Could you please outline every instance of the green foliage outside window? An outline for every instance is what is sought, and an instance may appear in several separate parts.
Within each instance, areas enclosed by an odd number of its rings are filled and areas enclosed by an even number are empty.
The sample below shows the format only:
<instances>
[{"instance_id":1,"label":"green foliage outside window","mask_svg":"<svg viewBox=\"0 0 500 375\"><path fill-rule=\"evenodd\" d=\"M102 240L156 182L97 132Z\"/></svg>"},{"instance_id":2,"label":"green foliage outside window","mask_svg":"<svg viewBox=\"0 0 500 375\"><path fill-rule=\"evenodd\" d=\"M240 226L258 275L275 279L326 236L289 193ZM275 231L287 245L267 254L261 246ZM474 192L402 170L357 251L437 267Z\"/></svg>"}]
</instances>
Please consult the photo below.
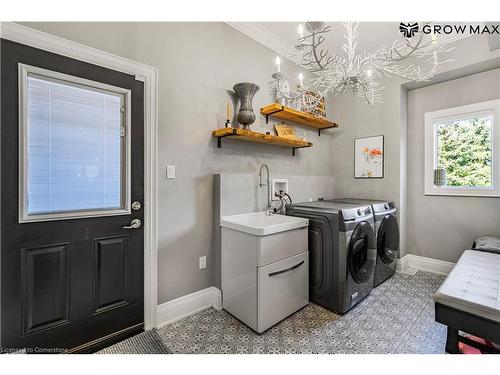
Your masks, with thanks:
<instances>
[{"instance_id":1,"label":"green foliage outside window","mask_svg":"<svg viewBox=\"0 0 500 375\"><path fill-rule=\"evenodd\" d=\"M492 185L492 168L491 164L492 160L491 139L491 117L478 117L472 119L444 122L437 125L438 147L438 164L446 168L446 174L447 186L478 187L488 187Z\"/></svg>"}]
</instances>

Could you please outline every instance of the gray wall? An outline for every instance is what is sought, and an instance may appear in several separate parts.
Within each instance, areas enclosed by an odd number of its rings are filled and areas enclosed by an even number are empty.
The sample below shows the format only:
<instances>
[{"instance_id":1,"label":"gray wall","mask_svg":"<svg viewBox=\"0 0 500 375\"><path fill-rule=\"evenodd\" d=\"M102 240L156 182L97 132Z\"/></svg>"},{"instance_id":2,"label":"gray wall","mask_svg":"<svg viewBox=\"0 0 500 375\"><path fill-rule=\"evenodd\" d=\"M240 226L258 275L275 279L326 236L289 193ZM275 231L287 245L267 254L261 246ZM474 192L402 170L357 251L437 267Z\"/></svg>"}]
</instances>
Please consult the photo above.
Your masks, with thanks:
<instances>
[{"instance_id":1,"label":"gray wall","mask_svg":"<svg viewBox=\"0 0 500 375\"><path fill-rule=\"evenodd\" d=\"M424 195L424 113L432 111L500 98L500 69L488 71L414 90L408 91L408 162L408 250L413 254L452 262L456 262L464 250L470 247L474 239L479 236L490 235L500 236L500 198L429 196Z\"/></svg>"},{"instance_id":2,"label":"gray wall","mask_svg":"<svg viewBox=\"0 0 500 375\"><path fill-rule=\"evenodd\" d=\"M27 23L26 25L67 39L151 65L159 68L159 223L158 302L162 303L189 293L214 285L214 256L211 245L212 225L212 173L219 172L256 173L262 161L268 163L272 174L332 176L334 151L330 148L331 131L325 131L319 138L316 132L298 126L300 136L305 132L308 140L315 144L312 148L299 150L294 158L289 149L223 140L223 148L218 150L210 132L222 125L225 119L226 89L241 81L253 81L262 87L254 99L254 107L257 111L257 121L253 128L271 128L258 113L258 108L273 101L267 83L275 69L274 60L276 53L222 23ZM166 164L176 165L177 179L166 181ZM281 68L295 78L298 72L292 63L284 60ZM198 256L207 255L207 270L198 270Z\"/></svg>"},{"instance_id":3,"label":"gray wall","mask_svg":"<svg viewBox=\"0 0 500 375\"><path fill-rule=\"evenodd\" d=\"M340 196L355 196L365 198L376 198L389 199L399 202L399 160L400 134L399 130L400 118L401 84L395 80L387 80L381 84L385 87L384 94L384 103L372 107L365 104L352 94L348 94L333 98L332 103L334 114L334 120L341 125L336 132L331 146L336 156L333 173L337 180L337 191ZM354 138L384 135L384 179L354 179Z\"/></svg>"}]
</instances>

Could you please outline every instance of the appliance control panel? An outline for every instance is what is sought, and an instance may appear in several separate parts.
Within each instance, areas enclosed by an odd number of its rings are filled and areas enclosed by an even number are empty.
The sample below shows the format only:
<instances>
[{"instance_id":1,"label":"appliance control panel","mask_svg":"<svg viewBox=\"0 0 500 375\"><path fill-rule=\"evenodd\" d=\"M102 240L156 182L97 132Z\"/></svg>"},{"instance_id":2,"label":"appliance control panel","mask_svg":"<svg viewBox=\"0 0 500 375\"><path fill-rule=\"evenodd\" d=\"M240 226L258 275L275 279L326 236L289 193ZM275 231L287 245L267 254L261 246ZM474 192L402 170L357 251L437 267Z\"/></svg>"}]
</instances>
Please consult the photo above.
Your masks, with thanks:
<instances>
[{"instance_id":1,"label":"appliance control panel","mask_svg":"<svg viewBox=\"0 0 500 375\"><path fill-rule=\"evenodd\" d=\"M393 202L386 202L384 203L374 203L373 205L373 209L375 213L393 210L395 207L395 206Z\"/></svg>"},{"instance_id":2,"label":"appliance control panel","mask_svg":"<svg viewBox=\"0 0 500 375\"><path fill-rule=\"evenodd\" d=\"M370 206L361 206L361 207L350 209L343 209L342 211L342 215L344 219L344 220L348 221L349 220L354 220L361 219L372 216L372 210Z\"/></svg>"}]
</instances>

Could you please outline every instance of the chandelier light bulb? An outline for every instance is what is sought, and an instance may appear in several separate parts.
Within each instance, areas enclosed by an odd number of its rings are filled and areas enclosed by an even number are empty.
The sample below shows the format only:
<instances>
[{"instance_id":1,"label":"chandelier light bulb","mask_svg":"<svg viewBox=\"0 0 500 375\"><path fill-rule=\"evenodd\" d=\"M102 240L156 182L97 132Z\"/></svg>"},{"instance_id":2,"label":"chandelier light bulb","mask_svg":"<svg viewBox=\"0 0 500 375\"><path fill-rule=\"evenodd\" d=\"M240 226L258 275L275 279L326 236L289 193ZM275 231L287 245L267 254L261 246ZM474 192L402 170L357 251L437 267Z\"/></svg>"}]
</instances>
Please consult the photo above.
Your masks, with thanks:
<instances>
[{"instance_id":1,"label":"chandelier light bulb","mask_svg":"<svg viewBox=\"0 0 500 375\"><path fill-rule=\"evenodd\" d=\"M368 69L366 72L366 74L369 78L370 77L373 75L373 71L372 69Z\"/></svg>"},{"instance_id":2,"label":"chandelier light bulb","mask_svg":"<svg viewBox=\"0 0 500 375\"><path fill-rule=\"evenodd\" d=\"M303 74L301 73L300 72L298 76L299 82L301 87L303 87Z\"/></svg>"}]
</instances>

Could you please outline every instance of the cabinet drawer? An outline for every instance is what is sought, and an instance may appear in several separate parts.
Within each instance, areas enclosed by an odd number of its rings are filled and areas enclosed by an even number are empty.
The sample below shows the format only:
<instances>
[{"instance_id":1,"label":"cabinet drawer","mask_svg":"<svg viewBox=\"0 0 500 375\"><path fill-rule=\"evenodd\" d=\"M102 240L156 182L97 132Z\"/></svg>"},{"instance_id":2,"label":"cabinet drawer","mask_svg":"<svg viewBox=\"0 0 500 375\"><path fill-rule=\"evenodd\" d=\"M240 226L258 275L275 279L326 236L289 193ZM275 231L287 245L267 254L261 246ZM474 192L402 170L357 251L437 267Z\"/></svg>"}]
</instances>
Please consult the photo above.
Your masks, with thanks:
<instances>
[{"instance_id":1,"label":"cabinet drawer","mask_svg":"<svg viewBox=\"0 0 500 375\"><path fill-rule=\"evenodd\" d=\"M269 265L275 262L304 252L308 250L308 226L267 236L259 237L258 244L257 267Z\"/></svg>"},{"instance_id":2,"label":"cabinet drawer","mask_svg":"<svg viewBox=\"0 0 500 375\"><path fill-rule=\"evenodd\" d=\"M260 333L264 331L293 313L304 306L308 304L308 252L304 252L299 254L263 267L258 267L258 332Z\"/></svg>"}]
</instances>

